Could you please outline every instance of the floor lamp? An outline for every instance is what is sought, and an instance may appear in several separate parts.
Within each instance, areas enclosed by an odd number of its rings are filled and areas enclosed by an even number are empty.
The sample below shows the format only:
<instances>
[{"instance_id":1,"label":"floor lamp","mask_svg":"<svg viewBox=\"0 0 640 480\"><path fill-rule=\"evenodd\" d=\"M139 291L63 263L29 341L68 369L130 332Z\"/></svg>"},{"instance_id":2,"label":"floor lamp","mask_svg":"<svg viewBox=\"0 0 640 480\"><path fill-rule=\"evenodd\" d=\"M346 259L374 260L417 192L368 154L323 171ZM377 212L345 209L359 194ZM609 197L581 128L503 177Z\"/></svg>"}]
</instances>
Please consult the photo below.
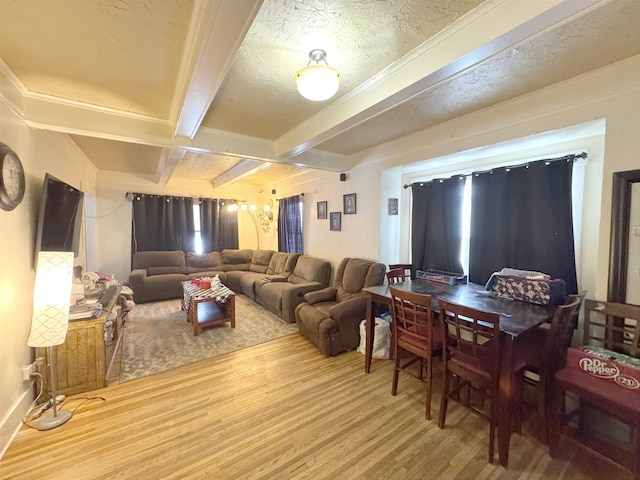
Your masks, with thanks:
<instances>
[{"instance_id":1,"label":"floor lamp","mask_svg":"<svg viewBox=\"0 0 640 480\"><path fill-rule=\"evenodd\" d=\"M57 409L55 353L54 346L64 344L68 327L69 310L72 287L73 269L73 252L43 252L38 252L35 287L34 292L34 303L31 330L27 344L32 347L48 347L50 368L51 372L52 412L45 415L35 427L39 430L48 430L63 424L69 420L72 414L69 410Z\"/></svg>"}]
</instances>

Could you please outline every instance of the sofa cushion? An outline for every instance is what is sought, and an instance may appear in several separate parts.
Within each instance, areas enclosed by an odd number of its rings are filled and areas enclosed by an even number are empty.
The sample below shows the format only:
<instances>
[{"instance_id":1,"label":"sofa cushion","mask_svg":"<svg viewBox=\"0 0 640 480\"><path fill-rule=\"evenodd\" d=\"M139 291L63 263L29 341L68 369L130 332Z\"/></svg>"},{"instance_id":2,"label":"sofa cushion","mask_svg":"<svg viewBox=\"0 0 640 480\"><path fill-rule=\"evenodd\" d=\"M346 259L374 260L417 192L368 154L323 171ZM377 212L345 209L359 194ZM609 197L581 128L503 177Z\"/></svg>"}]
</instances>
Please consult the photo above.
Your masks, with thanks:
<instances>
[{"instance_id":1,"label":"sofa cushion","mask_svg":"<svg viewBox=\"0 0 640 480\"><path fill-rule=\"evenodd\" d=\"M281 275L288 277L293 271L298 258L300 257L300 254L296 253L274 252L272 256L266 273L270 275Z\"/></svg>"},{"instance_id":2,"label":"sofa cushion","mask_svg":"<svg viewBox=\"0 0 640 480\"><path fill-rule=\"evenodd\" d=\"M222 257L220 251L208 252L210 253L199 254L192 252L188 252L186 255L186 260L187 272L188 274L200 272L221 270L222 262Z\"/></svg>"},{"instance_id":3,"label":"sofa cushion","mask_svg":"<svg viewBox=\"0 0 640 480\"><path fill-rule=\"evenodd\" d=\"M384 284L386 266L383 264L359 258L345 258L338 267L335 277L335 285L337 292L336 298L339 303L353 297L363 297L366 295L362 292L362 288L380 285Z\"/></svg>"},{"instance_id":4,"label":"sofa cushion","mask_svg":"<svg viewBox=\"0 0 640 480\"><path fill-rule=\"evenodd\" d=\"M173 267L177 266L184 267L180 273L186 273L185 253L182 251L145 251L134 253L132 259L132 269L147 269L150 267Z\"/></svg>"},{"instance_id":5,"label":"sofa cushion","mask_svg":"<svg viewBox=\"0 0 640 480\"><path fill-rule=\"evenodd\" d=\"M318 282L328 286L331 273L331 265L328 261L304 255L301 255L297 260L293 273L288 277L288 282L295 284L314 282Z\"/></svg>"},{"instance_id":6,"label":"sofa cushion","mask_svg":"<svg viewBox=\"0 0 640 480\"><path fill-rule=\"evenodd\" d=\"M170 274L185 274L185 266L159 266L157 267L149 267L145 270L147 270L147 275L150 276Z\"/></svg>"},{"instance_id":7,"label":"sofa cushion","mask_svg":"<svg viewBox=\"0 0 640 480\"><path fill-rule=\"evenodd\" d=\"M187 276L183 274L166 274L160 275L148 276L144 278L144 288L138 288L133 285L133 298L136 303L142 303L151 302L175 298L181 298L183 293L181 282L188 280Z\"/></svg>"},{"instance_id":8,"label":"sofa cushion","mask_svg":"<svg viewBox=\"0 0 640 480\"><path fill-rule=\"evenodd\" d=\"M248 271L253 257L253 249L247 249L237 250L231 249L223 249L221 253L224 271Z\"/></svg>"},{"instance_id":9,"label":"sofa cushion","mask_svg":"<svg viewBox=\"0 0 640 480\"><path fill-rule=\"evenodd\" d=\"M270 263L270 261L274 252L273 250L254 250L249 270L256 273L266 273Z\"/></svg>"}]
</instances>

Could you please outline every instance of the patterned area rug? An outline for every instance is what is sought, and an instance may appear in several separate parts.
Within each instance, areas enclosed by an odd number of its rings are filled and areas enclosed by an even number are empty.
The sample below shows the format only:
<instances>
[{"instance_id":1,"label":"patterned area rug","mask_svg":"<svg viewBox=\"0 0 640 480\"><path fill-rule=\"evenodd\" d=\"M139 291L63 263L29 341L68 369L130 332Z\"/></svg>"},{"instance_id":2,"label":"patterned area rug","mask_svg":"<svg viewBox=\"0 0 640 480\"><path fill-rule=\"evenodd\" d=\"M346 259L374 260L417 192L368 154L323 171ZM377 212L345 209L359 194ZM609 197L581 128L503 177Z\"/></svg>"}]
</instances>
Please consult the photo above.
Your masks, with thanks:
<instances>
[{"instance_id":1,"label":"patterned area rug","mask_svg":"<svg viewBox=\"0 0 640 480\"><path fill-rule=\"evenodd\" d=\"M229 324L202 329L199 336L194 336L192 327L186 320L186 312L181 310L181 303L180 299L136 305L126 318L122 348L120 383L153 374L269 341L298 331L297 325L287 323L257 303L253 302L243 295L236 295L236 328L231 328Z\"/></svg>"}]
</instances>

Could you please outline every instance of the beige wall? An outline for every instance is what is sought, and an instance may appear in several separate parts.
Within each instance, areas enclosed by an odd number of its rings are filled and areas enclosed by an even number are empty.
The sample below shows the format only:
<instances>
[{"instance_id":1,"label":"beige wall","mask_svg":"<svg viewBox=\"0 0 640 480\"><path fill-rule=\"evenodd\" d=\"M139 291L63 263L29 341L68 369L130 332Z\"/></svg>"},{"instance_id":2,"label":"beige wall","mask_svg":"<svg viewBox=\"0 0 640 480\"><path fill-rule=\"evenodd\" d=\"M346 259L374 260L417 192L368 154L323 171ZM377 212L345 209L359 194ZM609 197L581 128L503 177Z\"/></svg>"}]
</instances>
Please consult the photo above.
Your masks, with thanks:
<instances>
[{"instance_id":1,"label":"beige wall","mask_svg":"<svg viewBox=\"0 0 640 480\"><path fill-rule=\"evenodd\" d=\"M47 132L40 132L25 126L0 98L0 142L6 143L17 153L25 169L26 183L25 198L17 208L10 212L0 211L0 223L2 232L0 239L0 452L4 452L12 436L21 424L21 420L33 398L32 382L22 382L22 367L32 362L32 350L26 344L30 328L33 300L35 241L42 186L45 173L49 173L82 190L92 192L95 188L95 169L66 136Z\"/></svg>"}]
</instances>

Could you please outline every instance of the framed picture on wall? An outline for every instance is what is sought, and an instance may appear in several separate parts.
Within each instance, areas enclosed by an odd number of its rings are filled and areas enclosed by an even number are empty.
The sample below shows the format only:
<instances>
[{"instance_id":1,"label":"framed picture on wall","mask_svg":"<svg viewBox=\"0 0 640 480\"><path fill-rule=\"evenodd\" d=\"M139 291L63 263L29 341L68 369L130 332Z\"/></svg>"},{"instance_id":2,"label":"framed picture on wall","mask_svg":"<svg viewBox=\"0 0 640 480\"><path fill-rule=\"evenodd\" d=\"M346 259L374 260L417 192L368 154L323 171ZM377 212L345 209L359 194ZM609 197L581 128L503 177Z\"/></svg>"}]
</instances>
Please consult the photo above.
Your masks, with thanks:
<instances>
[{"instance_id":1,"label":"framed picture on wall","mask_svg":"<svg viewBox=\"0 0 640 480\"><path fill-rule=\"evenodd\" d=\"M317 202L317 219L327 219L327 201L319 201L321 202Z\"/></svg>"},{"instance_id":2,"label":"framed picture on wall","mask_svg":"<svg viewBox=\"0 0 640 480\"><path fill-rule=\"evenodd\" d=\"M330 215L330 230L333 231L340 231L341 229L341 212L331 212Z\"/></svg>"},{"instance_id":3,"label":"framed picture on wall","mask_svg":"<svg viewBox=\"0 0 640 480\"><path fill-rule=\"evenodd\" d=\"M398 199L396 198L388 198L388 214L391 215L398 215Z\"/></svg>"},{"instance_id":4,"label":"framed picture on wall","mask_svg":"<svg viewBox=\"0 0 640 480\"><path fill-rule=\"evenodd\" d=\"M343 195L343 210L344 214L356 214L356 193L352 193Z\"/></svg>"}]
</instances>

